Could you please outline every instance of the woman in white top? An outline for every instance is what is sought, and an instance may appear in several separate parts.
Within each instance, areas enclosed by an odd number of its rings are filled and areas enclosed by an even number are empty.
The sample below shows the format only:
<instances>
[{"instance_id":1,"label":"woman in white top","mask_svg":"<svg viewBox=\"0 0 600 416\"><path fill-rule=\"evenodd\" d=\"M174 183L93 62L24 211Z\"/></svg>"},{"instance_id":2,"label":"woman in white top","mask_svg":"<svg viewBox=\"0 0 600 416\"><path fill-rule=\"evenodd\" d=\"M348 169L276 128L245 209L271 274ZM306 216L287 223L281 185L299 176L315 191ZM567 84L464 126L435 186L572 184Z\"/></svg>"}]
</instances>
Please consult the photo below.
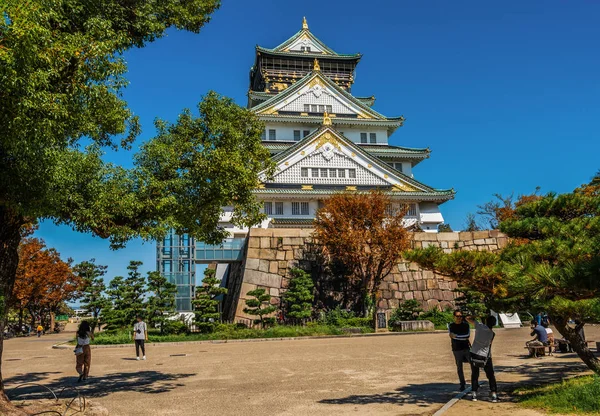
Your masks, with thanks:
<instances>
[{"instance_id":1,"label":"woman in white top","mask_svg":"<svg viewBox=\"0 0 600 416\"><path fill-rule=\"evenodd\" d=\"M555 342L553 331L549 326L549 323L546 321L542 321L542 325L545 329L548 336L549 355L552 355L553 351L553 347Z\"/></svg>"},{"instance_id":2,"label":"woman in white top","mask_svg":"<svg viewBox=\"0 0 600 416\"><path fill-rule=\"evenodd\" d=\"M76 355L76 370L79 375L78 383L83 380L87 380L91 363L91 354L90 341L94 339L94 335L91 331L89 323L84 320L81 323L77 333L77 348L81 347L83 351L82 353Z\"/></svg>"}]
</instances>

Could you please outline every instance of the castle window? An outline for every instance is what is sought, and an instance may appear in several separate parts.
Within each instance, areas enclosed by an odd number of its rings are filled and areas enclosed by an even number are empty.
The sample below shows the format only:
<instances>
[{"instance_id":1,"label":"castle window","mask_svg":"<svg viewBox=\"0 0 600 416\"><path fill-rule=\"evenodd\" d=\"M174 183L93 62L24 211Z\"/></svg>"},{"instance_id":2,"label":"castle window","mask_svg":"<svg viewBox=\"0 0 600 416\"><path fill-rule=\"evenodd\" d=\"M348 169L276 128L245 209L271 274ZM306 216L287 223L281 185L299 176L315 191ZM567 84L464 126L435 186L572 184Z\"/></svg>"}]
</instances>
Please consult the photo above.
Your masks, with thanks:
<instances>
[{"instance_id":1,"label":"castle window","mask_svg":"<svg viewBox=\"0 0 600 416\"><path fill-rule=\"evenodd\" d=\"M319 107L319 111L320 113L324 113L325 111L325 107L326 106L322 105L317 106Z\"/></svg>"},{"instance_id":2,"label":"castle window","mask_svg":"<svg viewBox=\"0 0 600 416\"><path fill-rule=\"evenodd\" d=\"M269 132L269 140L275 141L276 139L276 130L274 129L270 129Z\"/></svg>"},{"instance_id":3,"label":"castle window","mask_svg":"<svg viewBox=\"0 0 600 416\"><path fill-rule=\"evenodd\" d=\"M300 203L298 202L292 202L292 215L300 215Z\"/></svg>"},{"instance_id":4,"label":"castle window","mask_svg":"<svg viewBox=\"0 0 600 416\"><path fill-rule=\"evenodd\" d=\"M310 112L310 104L304 104L304 112Z\"/></svg>"},{"instance_id":5,"label":"castle window","mask_svg":"<svg viewBox=\"0 0 600 416\"><path fill-rule=\"evenodd\" d=\"M370 133L370 143L377 143L376 137L376 133Z\"/></svg>"},{"instance_id":6,"label":"castle window","mask_svg":"<svg viewBox=\"0 0 600 416\"><path fill-rule=\"evenodd\" d=\"M321 177L325 178L328 177L328 169L326 168L321 168Z\"/></svg>"},{"instance_id":7,"label":"castle window","mask_svg":"<svg viewBox=\"0 0 600 416\"><path fill-rule=\"evenodd\" d=\"M264 213L267 215L272 215L272 202L264 202Z\"/></svg>"},{"instance_id":8,"label":"castle window","mask_svg":"<svg viewBox=\"0 0 600 416\"><path fill-rule=\"evenodd\" d=\"M275 202L275 215L283 215L284 211L283 210L283 202Z\"/></svg>"},{"instance_id":9,"label":"castle window","mask_svg":"<svg viewBox=\"0 0 600 416\"><path fill-rule=\"evenodd\" d=\"M301 177L308 177L308 168L301 168Z\"/></svg>"},{"instance_id":10,"label":"castle window","mask_svg":"<svg viewBox=\"0 0 600 416\"><path fill-rule=\"evenodd\" d=\"M266 140L266 130L263 130L261 136L261 140Z\"/></svg>"},{"instance_id":11,"label":"castle window","mask_svg":"<svg viewBox=\"0 0 600 416\"><path fill-rule=\"evenodd\" d=\"M348 177L350 178L354 178L352 179L356 178L356 169L348 169Z\"/></svg>"},{"instance_id":12,"label":"castle window","mask_svg":"<svg viewBox=\"0 0 600 416\"><path fill-rule=\"evenodd\" d=\"M319 169L317 168L312 168L312 177L319 177Z\"/></svg>"},{"instance_id":13,"label":"castle window","mask_svg":"<svg viewBox=\"0 0 600 416\"><path fill-rule=\"evenodd\" d=\"M318 105L312 105L311 103L310 108L311 108L311 112L316 113L318 112Z\"/></svg>"},{"instance_id":14,"label":"castle window","mask_svg":"<svg viewBox=\"0 0 600 416\"><path fill-rule=\"evenodd\" d=\"M301 215L309 215L309 203L307 202L301 202Z\"/></svg>"},{"instance_id":15,"label":"castle window","mask_svg":"<svg viewBox=\"0 0 600 416\"><path fill-rule=\"evenodd\" d=\"M308 130L304 130L303 133L303 137L305 137L309 135L310 133L310 131Z\"/></svg>"},{"instance_id":16,"label":"castle window","mask_svg":"<svg viewBox=\"0 0 600 416\"><path fill-rule=\"evenodd\" d=\"M294 137L294 141L299 141L301 137L300 136L300 132L301 134L300 130L294 130L293 133Z\"/></svg>"},{"instance_id":17,"label":"castle window","mask_svg":"<svg viewBox=\"0 0 600 416\"><path fill-rule=\"evenodd\" d=\"M362 132L360 133L361 143L366 144L367 142L367 133L362 133Z\"/></svg>"},{"instance_id":18,"label":"castle window","mask_svg":"<svg viewBox=\"0 0 600 416\"><path fill-rule=\"evenodd\" d=\"M329 169L329 177L334 178L337 176L337 169Z\"/></svg>"},{"instance_id":19,"label":"castle window","mask_svg":"<svg viewBox=\"0 0 600 416\"><path fill-rule=\"evenodd\" d=\"M332 113L332 106L330 105L326 105L326 109L328 113Z\"/></svg>"},{"instance_id":20,"label":"castle window","mask_svg":"<svg viewBox=\"0 0 600 416\"><path fill-rule=\"evenodd\" d=\"M345 176L345 169L338 169L338 177L341 178L345 178L346 174Z\"/></svg>"}]
</instances>

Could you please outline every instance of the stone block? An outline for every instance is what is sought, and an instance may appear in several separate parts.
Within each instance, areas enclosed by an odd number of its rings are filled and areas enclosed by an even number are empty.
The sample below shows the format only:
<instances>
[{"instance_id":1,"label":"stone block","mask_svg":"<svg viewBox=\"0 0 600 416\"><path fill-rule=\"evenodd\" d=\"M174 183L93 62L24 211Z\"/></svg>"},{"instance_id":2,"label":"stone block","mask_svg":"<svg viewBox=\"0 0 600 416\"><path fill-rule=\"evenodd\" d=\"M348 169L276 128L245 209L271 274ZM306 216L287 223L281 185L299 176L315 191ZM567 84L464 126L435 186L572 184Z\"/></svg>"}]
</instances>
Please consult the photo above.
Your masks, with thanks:
<instances>
[{"instance_id":1,"label":"stone block","mask_svg":"<svg viewBox=\"0 0 600 416\"><path fill-rule=\"evenodd\" d=\"M499 237L505 237L507 236L498 230L491 230L489 233L490 237L496 238Z\"/></svg>"},{"instance_id":2,"label":"stone block","mask_svg":"<svg viewBox=\"0 0 600 416\"><path fill-rule=\"evenodd\" d=\"M288 262L286 261L278 261L278 264L279 268L287 268L288 266Z\"/></svg>"},{"instance_id":3,"label":"stone block","mask_svg":"<svg viewBox=\"0 0 600 416\"><path fill-rule=\"evenodd\" d=\"M407 283L410 291L418 290L417 286L417 282L415 281L411 281Z\"/></svg>"},{"instance_id":4,"label":"stone block","mask_svg":"<svg viewBox=\"0 0 600 416\"><path fill-rule=\"evenodd\" d=\"M437 233L437 240L440 241L457 241L461 238L459 238L459 233L457 232L445 232L441 233Z\"/></svg>"},{"instance_id":5,"label":"stone block","mask_svg":"<svg viewBox=\"0 0 600 416\"><path fill-rule=\"evenodd\" d=\"M442 299L447 301L451 301L454 300L454 293L450 291L444 291L443 294Z\"/></svg>"},{"instance_id":6,"label":"stone block","mask_svg":"<svg viewBox=\"0 0 600 416\"><path fill-rule=\"evenodd\" d=\"M382 298L387 299L392 297L392 292L388 290L382 290L381 293Z\"/></svg>"},{"instance_id":7,"label":"stone block","mask_svg":"<svg viewBox=\"0 0 600 416\"><path fill-rule=\"evenodd\" d=\"M489 231L474 231L473 234L473 238L474 240L478 239L482 239L489 238Z\"/></svg>"},{"instance_id":8,"label":"stone block","mask_svg":"<svg viewBox=\"0 0 600 416\"><path fill-rule=\"evenodd\" d=\"M427 309L429 310L433 310L439 307L439 301L436 299L429 299L427 302Z\"/></svg>"},{"instance_id":9,"label":"stone block","mask_svg":"<svg viewBox=\"0 0 600 416\"><path fill-rule=\"evenodd\" d=\"M444 248L443 251L444 253L449 254L453 252L453 250L449 248Z\"/></svg>"},{"instance_id":10,"label":"stone block","mask_svg":"<svg viewBox=\"0 0 600 416\"><path fill-rule=\"evenodd\" d=\"M260 238L257 238L253 237L248 239L248 247L251 248L260 248Z\"/></svg>"},{"instance_id":11,"label":"stone block","mask_svg":"<svg viewBox=\"0 0 600 416\"><path fill-rule=\"evenodd\" d=\"M423 241L422 243L422 247L425 248L432 247L440 247L440 246L439 242L435 241Z\"/></svg>"},{"instance_id":12,"label":"stone block","mask_svg":"<svg viewBox=\"0 0 600 416\"><path fill-rule=\"evenodd\" d=\"M261 248L259 252L259 255L261 259L274 260L276 259L276 250L270 249L265 249Z\"/></svg>"},{"instance_id":13,"label":"stone block","mask_svg":"<svg viewBox=\"0 0 600 416\"><path fill-rule=\"evenodd\" d=\"M421 291L416 291L412 293L414 294L413 295L415 300L423 300L423 292Z\"/></svg>"},{"instance_id":14,"label":"stone block","mask_svg":"<svg viewBox=\"0 0 600 416\"><path fill-rule=\"evenodd\" d=\"M261 259L259 263L259 270L263 272L269 272L269 260L265 260Z\"/></svg>"},{"instance_id":15,"label":"stone block","mask_svg":"<svg viewBox=\"0 0 600 416\"><path fill-rule=\"evenodd\" d=\"M269 294L272 296L276 296L276 297L280 296L280 292L279 288L270 288L269 290Z\"/></svg>"},{"instance_id":16,"label":"stone block","mask_svg":"<svg viewBox=\"0 0 600 416\"><path fill-rule=\"evenodd\" d=\"M393 292L393 298L398 299L403 299L403 292L398 291L394 291L396 292Z\"/></svg>"},{"instance_id":17,"label":"stone block","mask_svg":"<svg viewBox=\"0 0 600 416\"><path fill-rule=\"evenodd\" d=\"M292 241L292 237L284 237L283 240L283 245L286 246L291 246L293 245Z\"/></svg>"},{"instance_id":18,"label":"stone block","mask_svg":"<svg viewBox=\"0 0 600 416\"><path fill-rule=\"evenodd\" d=\"M399 300L394 298L390 299L387 299L389 308L392 309L394 309L398 308L399 304Z\"/></svg>"},{"instance_id":19,"label":"stone block","mask_svg":"<svg viewBox=\"0 0 600 416\"><path fill-rule=\"evenodd\" d=\"M257 285L268 287L274 287L279 288L281 285L281 281L282 277L276 274L267 273L263 272L250 270L246 270L244 277L244 282L252 284Z\"/></svg>"},{"instance_id":20,"label":"stone block","mask_svg":"<svg viewBox=\"0 0 600 416\"><path fill-rule=\"evenodd\" d=\"M469 241L473 239L473 233L471 232L459 232L459 240L462 241Z\"/></svg>"},{"instance_id":21,"label":"stone block","mask_svg":"<svg viewBox=\"0 0 600 416\"><path fill-rule=\"evenodd\" d=\"M485 240L485 244L489 244L488 245L492 244L496 244L496 239L492 238L486 238Z\"/></svg>"},{"instance_id":22,"label":"stone block","mask_svg":"<svg viewBox=\"0 0 600 416\"><path fill-rule=\"evenodd\" d=\"M427 284L425 280L420 280L416 282L417 286L417 290L427 290Z\"/></svg>"},{"instance_id":23,"label":"stone block","mask_svg":"<svg viewBox=\"0 0 600 416\"><path fill-rule=\"evenodd\" d=\"M302 249L298 248L293 250L294 256L295 259L299 260L303 258L304 252Z\"/></svg>"},{"instance_id":24,"label":"stone block","mask_svg":"<svg viewBox=\"0 0 600 416\"><path fill-rule=\"evenodd\" d=\"M251 228L249 233L250 237L267 237L265 236L271 237L273 234L274 229L256 228Z\"/></svg>"},{"instance_id":25,"label":"stone block","mask_svg":"<svg viewBox=\"0 0 600 416\"><path fill-rule=\"evenodd\" d=\"M492 244L488 246L488 250L490 251L494 251L498 250L498 246L494 244Z\"/></svg>"},{"instance_id":26,"label":"stone block","mask_svg":"<svg viewBox=\"0 0 600 416\"><path fill-rule=\"evenodd\" d=\"M508 238L506 237L498 237L497 240L497 244L499 248L503 248L507 246L508 242Z\"/></svg>"},{"instance_id":27,"label":"stone block","mask_svg":"<svg viewBox=\"0 0 600 416\"><path fill-rule=\"evenodd\" d=\"M443 248L449 248L448 242L447 241L443 241L441 242L440 243L440 247Z\"/></svg>"},{"instance_id":28,"label":"stone block","mask_svg":"<svg viewBox=\"0 0 600 416\"><path fill-rule=\"evenodd\" d=\"M405 283L398 283L398 290L402 292L410 291L409 290L409 284Z\"/></svg>"},{"instance_id":29,"label":"stone block","mask_svg":"<svg viewBox=\"0 0 600 416\"><path fill-rule=\"evenodd\" d=\"M484 245L486 244L485 239L477 239L473 240L473 242L474 244L479 246L480 245Z\"/></svg>"},{"instance_id":30,"label":"stone block","mask_svg":"<svg viewBox=\"0 0 600 416\"><path fill-rule=\"evenodd\" d=\"M258 270L259 268L259 259L255 258L248 258L247 260L246 258L245 268L247 269L254 270Z\"/></svg>"},{"instance_id":31,"label":"stone block","mask_svg":"<svg viewBox=\"0 0 600 416\"><path fill-rule=\"evenodd\" d=\"M267 237L261 237L260 240L260 248L271 248L271 238Z\"/></svg>"},{"instance_id":32,"label":"stone block","mask_svg":"<svg viewBox=\"0 0 600 416\"><path fill-rule=\"evenodd\" d=\"M415 232L413 235L414 242L415 241L419 241L436 240L436 234L421 232Z\"/></svg>"},{"instance_id":33,"label":"stone block","mask_svg":"<svg viewBox=\"0 0 600 416\"><path fill-rule=\"evenodd\" d=\"M409 265L409 270L412 271L416 271L420 270L419 264L415 262L411 262Z\"/></svg>"},{"instance_id":34,"label":"stone block","mask_svg":"<svg viewBox=\"0 0 600 416\"><path fill-rule=\"evenodd\" d=\"M393 330L399 332L406 332L427 331L431 331L435 330L435 326L432 322L425 320L420 320L416 321L399 321L395 322Z\"/></svg>"},{"instance_id":35,"label":"stone block","mask_svg":"<svg viewBox=\"0 0 600 416\"><path fill-rule=\"evenodd\" d=\"M424 301L431 299L432 296L431 295L430 291L422 291L421 294L422 292L422 297Z\"/></svg>"},{"instance_id":36,"label":"stone block","mask_svg":"<svg viewBox=\"0 0 600 416\"><path fill-rule=\"evenodd\" d=\"M399 290L399 284L397 283L389 283L388 286L388 290L393 290L391 291L398 290Z\"/></svg>"},{"instance_id":37,"label":"stone block","mask_svg":"<svg viewBox=\"0 0 600 416\"><path fill-rule=\"evenodd\" d=\"M261 257L260 254L260 249L254 248L248 248L247 254L247 258L253 258L257 259Z\"/></svg>"},{"instance_id":38,"label":"stone block","mask_svg":"<svg viewBox=\"0 0 600 416\"><path fill-rule=\"evenodd\" d=\"M383 309L388 309L388 303L386 299L380 299L378 303L378 308Z\"/></svg>"},{"instance_id":39,"label":"stone block","mask_svg":"<svg viewBox=\"0 0 600 416\"><path fill-rule=\"evenodd\" d=\"M429 270L425 270L422 272L424 280L425 279L431 279L435 278L435 275L433 271Z\"/></svg>"},{"instance_id":40,"label":"stone block","mask_svg":"<svg viewBox=\"0 0 600 416\"><path fill-rule=\"evenodd\" d=\"M284 259L287 260L294 260L294 254L293 250L289 250L284 252Z\"/></svg>"},{"instance_id":41,"label":"stone block","mask_svg":"<svg viewBox=\"0 0 600 416\"><path fill-rule=\"evenodd\" d=\"M432 279L427 279L429 280L425 280L426 284L426 288L429 289L436 289L438 288L438 284L436 280Z\"/></svg>"},{"instance_id":42,"label":"stone block","mask_svg":"<svg viewBox=\"0 0 600 416\"><path fill-rule=\"evenodd\" d=\"M404 295L404 299L406 300L410 300L414 299L413 292L405 292Z\"/></svg>"},{"instance_id":43,"label":"stone block","mask_svg":"<svg viewBox=\"0 0 600 416\"><path fill-rule=\"evenodd\" d=\"M402 262L404 263L399 263L397 267L399 272L407 271L407 263Z\"/></svg>"},{"instance_id":44,"label":"stone block","mask_svg":"<svg viewBox=\"0 0 600 416\"><path fill-rule=\"evenodd\" d=\"M281 288L283 289L287 289L289 286L289 279L285 278L282 278L281 283Z\"/></svg>"},{"instance_id":45,"label":"stone block","mask_svg":"<svg viewBox=\"0 0 600 416\"><path fill-rule=\"evenodd\" d=\"M394 276L393 274L389 274L383 278L383 282L385 283L389 282L393 282L394 280Z\"/></svg>"},{"instance_id":46,"label":"stone block","mask_svg":"<svg viewBox=\"0 0 600 416\"><path fill-rule=\"evenodd\" d=\"M422 248L422 242L420 241L413 241L412 247L415 248Z\"/></svg>"},{"instance_id":47,"label":"stone block","mask_svg":"<svg viewBox=\"0 0 600 416\"><path fill-rule=\"evenodd\" d=\"M270 302L271 305L278 305L280 304L280 300L279 297L271 297Z\"/></svg>"},{"instance_id":48,"label":"stone block","mask_svg":"<svg viewBox=\"0 0 600 416\"><path fill-rule=\"evenodd\" d=\"M278 273L279 270L278 263L277 261L271 261L269 265L269 272L272 273Z\"/></svg>"},{"instance_id":49,"label":"stone block","mask_svg":"<svg viewBox=\"0 0 600 416\"><path fill-rule=\"evenodd\" d=\"M277 250L276 255L276 260L285 260L286 256L286 252L282 250Z\"/></svg>"},{"instance_id":50,"label":"stone block","mask_svg":"<svg viewBox=\"0 0 600 416\"><path fill-rule=\"evenodd\" d=\"M246 295L247 293L256 289L257 289L257 285L244 282L243 282L241 286L240 293L240 298L246 299L247 298Z\"/></svg>"}]
</instances>

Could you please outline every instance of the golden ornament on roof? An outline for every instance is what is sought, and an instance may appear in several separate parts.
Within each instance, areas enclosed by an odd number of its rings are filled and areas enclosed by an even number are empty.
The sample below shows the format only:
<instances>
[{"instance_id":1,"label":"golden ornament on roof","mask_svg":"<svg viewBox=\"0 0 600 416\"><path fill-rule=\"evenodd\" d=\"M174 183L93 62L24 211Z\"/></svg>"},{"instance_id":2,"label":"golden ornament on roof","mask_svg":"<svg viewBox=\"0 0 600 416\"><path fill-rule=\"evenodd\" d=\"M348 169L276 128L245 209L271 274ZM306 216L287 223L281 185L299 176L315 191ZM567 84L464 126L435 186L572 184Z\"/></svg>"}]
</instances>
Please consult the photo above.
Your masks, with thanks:
<instances>
[{"instance_id":1,"label":"golden ornament on roof","mask_svg":"<svg viewBox=\"0 0 600 416\"><path fill-rule=\"evenodd\" d=\"M332 124L332 123L331 119L326 111L323 114L323 123L321 123L325 126L331 126Z\"/></svg>"},{"instance_id":2,"label":"golden ornament on roof","mask_svg":"<svg viewBox=\"0 0 600 416\"><path fill-rule=\"evenodd\" d=\"M307 22L306 17L303 17L303 21L302 26L303 29L308 29L308 25Z\"/></svg>"},{"instance_id":3,"label":"golden ornament on roof","mask_svg":"<svg viewBox=\"0 0 600 416\"><path fill-rule=\"evenodd\" d=\"M320 71L320 66L317 58L314 59L313 70L316 71Z\"/></svg>"}]
</instances>

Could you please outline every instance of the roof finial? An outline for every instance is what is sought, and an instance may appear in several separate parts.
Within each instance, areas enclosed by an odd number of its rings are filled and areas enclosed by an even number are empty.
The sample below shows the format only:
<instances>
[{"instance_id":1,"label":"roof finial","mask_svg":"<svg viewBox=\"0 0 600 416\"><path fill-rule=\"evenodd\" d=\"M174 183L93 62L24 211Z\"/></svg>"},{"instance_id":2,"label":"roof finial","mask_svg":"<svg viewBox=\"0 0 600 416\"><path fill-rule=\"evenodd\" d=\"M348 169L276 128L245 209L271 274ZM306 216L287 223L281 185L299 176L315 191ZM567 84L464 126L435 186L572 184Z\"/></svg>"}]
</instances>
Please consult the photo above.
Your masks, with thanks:
<instances>
[{"instance_id":1,"label":"roof finial","mask_svg":"<svg viewBox=\"0 0 600 416\"><path fill-rule=\"evenodd\" d=\"M303 17L303 21L302 26L303 29L308 29L308 24L306 18L307 17Z\"/></svg>"},{"instance_id":2,"label":"roof finial","mask_svg":"<svg viewBox=\"0 0 600 416\"><path fill-rule=\"evenodd\" d=\"M320 66L317 58L314 59L313 70L316 71L320 71Z\"/></svg>"},{"instance_id":3,"label":"roof finial","mask_svg":"<svg viewBox=\"0 0 600 416\"><path fill-rule=\"evenodd\" d=\"M326 110L323 114L323 123L321 123L325 126L331 126L332 124L331 118L329 116Z\"/></svg>"}]
</instances>

